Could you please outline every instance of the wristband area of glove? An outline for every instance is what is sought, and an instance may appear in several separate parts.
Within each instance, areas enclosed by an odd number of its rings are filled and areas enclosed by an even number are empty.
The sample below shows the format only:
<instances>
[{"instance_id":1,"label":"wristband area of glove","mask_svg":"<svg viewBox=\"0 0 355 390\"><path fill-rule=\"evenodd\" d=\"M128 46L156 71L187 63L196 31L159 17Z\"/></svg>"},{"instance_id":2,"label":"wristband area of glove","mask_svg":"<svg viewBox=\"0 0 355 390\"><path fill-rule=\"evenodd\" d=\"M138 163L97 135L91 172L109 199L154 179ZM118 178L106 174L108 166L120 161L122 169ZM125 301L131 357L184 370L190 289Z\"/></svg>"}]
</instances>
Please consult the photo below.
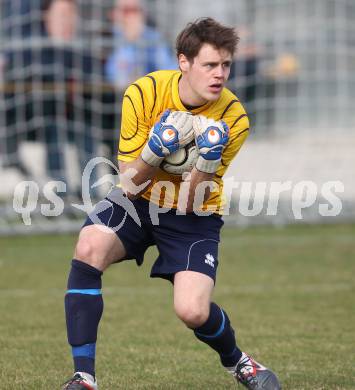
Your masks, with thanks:
<instances>
[{"instance_id":1,"label":"wristband area of glove","mask_svg":"<svg viewBox=\"0 0 355 390\"><path fill-rule=\"evenodd\" d=\"M215 160L207 160L205 159L201 156L199 156L196 163L196 169L202 172L209 173L215 173L220 165L221 159Z\"/></svg>"},{"instance_id":2,"label":"wristband area of glove","mask_svg":"<svg viewBox=\"0 0 355 390\"><path fill-rule=\"evenodd\" d=\"M141 157L144 162L153 167L158 167L164 159L164 157L160 157L158 156L152 151L147 143L144 147L141 153Z\"/></svg>"}]
</instances>

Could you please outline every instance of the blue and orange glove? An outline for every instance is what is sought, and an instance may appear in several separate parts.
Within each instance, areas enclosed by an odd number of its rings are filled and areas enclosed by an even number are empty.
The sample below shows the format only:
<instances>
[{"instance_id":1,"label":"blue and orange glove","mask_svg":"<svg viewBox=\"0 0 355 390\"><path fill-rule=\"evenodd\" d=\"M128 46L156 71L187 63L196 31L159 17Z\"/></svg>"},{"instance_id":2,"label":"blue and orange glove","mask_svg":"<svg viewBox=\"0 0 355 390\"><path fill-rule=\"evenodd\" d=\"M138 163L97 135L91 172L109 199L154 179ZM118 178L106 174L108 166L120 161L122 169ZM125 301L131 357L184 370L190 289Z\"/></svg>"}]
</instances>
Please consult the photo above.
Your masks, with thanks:
<instances>
[{"instance_id":1,"label":"blue and orange glove","mask_svg":"<svg viewBox=\"0 0 355 390\"><path fill-rule=\"evenodd\" d=\"M215 173L217 170L222 158L222 153L229 139L229 129L226 123L222 121L217 121L205 117L201 115L196 115L193 124L195 135L195 141L199 150L199 156L195 165L198 170L207 173Z\"/></svg>"},{"instance_id":2,"label":"blue and orange glove","mask_svg":"<svg viewBox=\"0 0 355 390\"><path fill-rule=\"evenodd\" d=\"M141 153L141 158L148 164L152 166L159 166L164 158L174 152L186 145L194 139L193 118L192 113L181 111L177 111L171 112L170 110L166 110L163 114L160 119L153 127L150 132L148 141Z\"/></svg>"}]
</instances>

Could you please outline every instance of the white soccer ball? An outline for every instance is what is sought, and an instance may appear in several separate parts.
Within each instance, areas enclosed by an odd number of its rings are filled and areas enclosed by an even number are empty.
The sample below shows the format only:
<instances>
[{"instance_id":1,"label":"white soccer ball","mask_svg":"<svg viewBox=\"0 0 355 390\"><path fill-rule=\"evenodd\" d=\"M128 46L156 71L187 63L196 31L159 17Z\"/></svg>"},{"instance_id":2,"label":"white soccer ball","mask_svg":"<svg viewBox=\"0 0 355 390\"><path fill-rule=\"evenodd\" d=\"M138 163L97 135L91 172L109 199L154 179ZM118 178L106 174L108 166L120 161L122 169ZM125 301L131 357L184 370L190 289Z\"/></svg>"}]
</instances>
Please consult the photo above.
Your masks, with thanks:
<instances>
[{"instance_id":1,"label":"white soccer ball","mask_svg":"<svg viewBox=\"0 0 355 390\"><path fill-rule=\"evenodd\" d=\"M198 149L194 141L192 141L184 147L171 154L164 159L160 167L166 172L170 174L177 175L181 175L185 172L190 172L194 167L198 157Z\"/></svg>"}]
</instances>

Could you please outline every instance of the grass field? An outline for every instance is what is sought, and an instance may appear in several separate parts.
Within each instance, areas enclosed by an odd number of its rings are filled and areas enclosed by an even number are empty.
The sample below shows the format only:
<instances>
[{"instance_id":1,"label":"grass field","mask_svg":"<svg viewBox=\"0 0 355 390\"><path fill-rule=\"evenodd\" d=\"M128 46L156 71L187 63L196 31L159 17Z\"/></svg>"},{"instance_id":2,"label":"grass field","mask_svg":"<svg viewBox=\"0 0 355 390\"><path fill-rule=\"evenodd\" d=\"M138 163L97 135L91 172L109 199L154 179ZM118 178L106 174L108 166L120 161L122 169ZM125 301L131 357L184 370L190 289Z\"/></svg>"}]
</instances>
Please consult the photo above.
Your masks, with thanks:
<instances>
[{"instance_id":1,"label":"grass field","mask_svg":"<svg viewBox=\"0 0 355 390\"><path fill-rule=\"evenodd\" d=\"M295 226L279 229L272 228L224 229L220 254L220 266L214 300L225 308L235 325L240 346L261 362L273 368L280 376L284 389L355 389L354 361L355 339L355 226ZM195 340L193 334L184 327L173 314L171 286L166 281L149 279L148 273L156 252L152 249L147 255L145 263L139 270L132 261L113 266L104 276L104 289L105 309L97 349L97 368L100 390L113 389L234 389L236 385L220 366L216 355L201 343ZM67 344L63 312L63 300L69 263L75 240L75 236L0 238L0 389L57 390L62 382L71 375L71 361Z\"/></svg>"}]
</instances>

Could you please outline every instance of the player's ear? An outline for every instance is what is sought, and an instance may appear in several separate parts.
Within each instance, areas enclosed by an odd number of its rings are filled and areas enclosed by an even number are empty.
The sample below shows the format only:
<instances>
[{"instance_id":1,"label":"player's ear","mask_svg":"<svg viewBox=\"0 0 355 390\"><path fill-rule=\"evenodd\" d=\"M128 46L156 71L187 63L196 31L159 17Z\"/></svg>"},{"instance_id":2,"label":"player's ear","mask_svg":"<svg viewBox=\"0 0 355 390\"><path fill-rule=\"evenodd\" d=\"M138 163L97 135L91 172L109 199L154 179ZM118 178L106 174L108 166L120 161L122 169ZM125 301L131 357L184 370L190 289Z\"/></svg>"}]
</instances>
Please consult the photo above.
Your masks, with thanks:
<instances>
[{"instance_id":1,"label":"player's ear","mask_svg":"<svg viewBox=\"0 0 355 390\"><path fill-rule=\"evenodd\" d=\"M188 71L190 66L190 63L186 56L183 54L179 54L178 59L179 66L181 71L184 72Z\"/></svg>"}]
</instances>

